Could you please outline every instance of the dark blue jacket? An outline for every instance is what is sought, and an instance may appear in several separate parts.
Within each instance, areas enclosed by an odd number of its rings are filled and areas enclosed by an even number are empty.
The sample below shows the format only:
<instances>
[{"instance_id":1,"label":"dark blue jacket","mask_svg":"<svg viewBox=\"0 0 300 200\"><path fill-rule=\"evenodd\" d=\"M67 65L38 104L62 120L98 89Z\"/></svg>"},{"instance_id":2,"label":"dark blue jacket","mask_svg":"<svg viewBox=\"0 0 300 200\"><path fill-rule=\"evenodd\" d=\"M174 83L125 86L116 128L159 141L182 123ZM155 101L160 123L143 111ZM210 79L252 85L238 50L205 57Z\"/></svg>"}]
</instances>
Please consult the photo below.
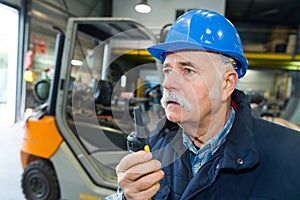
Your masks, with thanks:
<instances>
[{"instance_id":1,"label":"dark blue jacket","mask_svg":"<svg viewBox=\"0 0 300 200\"><path fill-rule=\"evenodd\" d=\"M233 101L237 104L236 116L232 127L224 143L207 163L201 167L197 174L193 177L188 152L182 142L182 131L177 124L171 122L165 119L161 120L156 130L152 132L150 140L150 145L155 158L160 160L163 166L162 168L165 173L164 179L160 181L161 188L153 199L168 199L172 200L179 199L201 199L210 200L217 199L242 200L246 199L253 200L277 199L288 200L300 200L300 133L284 127L252 116L249 103L244 93L240 91L236 90L232 96Z\"/></svg>"}]
</instances>

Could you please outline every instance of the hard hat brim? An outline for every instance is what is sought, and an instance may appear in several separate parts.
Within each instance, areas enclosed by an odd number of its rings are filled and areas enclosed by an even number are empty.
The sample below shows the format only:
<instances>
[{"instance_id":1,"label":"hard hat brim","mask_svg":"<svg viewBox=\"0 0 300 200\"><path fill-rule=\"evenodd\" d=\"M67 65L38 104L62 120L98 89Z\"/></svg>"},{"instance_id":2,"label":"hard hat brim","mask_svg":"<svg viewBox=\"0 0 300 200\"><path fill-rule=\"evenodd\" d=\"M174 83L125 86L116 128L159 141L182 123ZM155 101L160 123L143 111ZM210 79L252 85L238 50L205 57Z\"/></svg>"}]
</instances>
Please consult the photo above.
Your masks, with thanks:
<instances>
[{"instance_id":1,"label":"hard hat brim","mask_svg":"<svg viewBox=\"0 0 300 200\"><path fill-rule=\"evenodd\" d=\"M210 50L208 49L203 47L198 44L193 43L184 41L177 41L173 42L170 42L158 44L148 47L147 49L151 55L158 59L158 60L163 61L165 60L166 53L169 52L174 52L182 50Z\"/></svg>"},{"instance_id":2,"label":"hard hat brim","mask_svg":"<svg viewBox=\"0 0 300 200\"><path fill-rule=\"evenodd\" d=\"M171 52L173 52L185 50L193 50L206 51L210 51L218 53L223 53L221 54L227 55L234 58L237 62L237 66L242 71L238 72L239 78L243 77L246 72L247 66L248 68L248 63L244 56L240 55L233 51L229 52L225 51L221 49L219 50L215 48L211 48L208 46L196 44L192 42L188 41L172 41L174 42L169 42L157 44L149 47L147 49L150 54L154 57L163 62L164 61L166 57L166 53Z\"/></svg>"}]
</instances>

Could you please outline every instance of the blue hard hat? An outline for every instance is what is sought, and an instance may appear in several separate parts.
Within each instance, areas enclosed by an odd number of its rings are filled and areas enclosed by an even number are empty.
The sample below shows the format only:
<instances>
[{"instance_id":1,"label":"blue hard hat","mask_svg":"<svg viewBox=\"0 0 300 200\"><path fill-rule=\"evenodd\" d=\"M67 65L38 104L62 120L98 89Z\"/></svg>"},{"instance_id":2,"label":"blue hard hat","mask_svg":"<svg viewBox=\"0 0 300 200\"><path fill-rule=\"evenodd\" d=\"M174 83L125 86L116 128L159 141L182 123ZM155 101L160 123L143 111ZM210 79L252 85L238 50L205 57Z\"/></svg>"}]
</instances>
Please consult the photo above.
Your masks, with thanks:
<instances>
[{"instance_id":1,"label":"blue hard hat","mask_svg":"<svg viewBox=\"0 0 300 200\"><path fill-rule=\"evenodd\" d=\"M239 34L233 24L223 16L218 13L204 9L197 10L192 10L184 14L177 19L168 32L164 43L154 45L146 49L156 58L164 62L166 56L166 52L172 52L182 50L199 50L217 52L235 59L235 67L239 78L243 77L247 71L248 65L247 59L244 56L242 44Z\"/></svg>"}]
</instances>

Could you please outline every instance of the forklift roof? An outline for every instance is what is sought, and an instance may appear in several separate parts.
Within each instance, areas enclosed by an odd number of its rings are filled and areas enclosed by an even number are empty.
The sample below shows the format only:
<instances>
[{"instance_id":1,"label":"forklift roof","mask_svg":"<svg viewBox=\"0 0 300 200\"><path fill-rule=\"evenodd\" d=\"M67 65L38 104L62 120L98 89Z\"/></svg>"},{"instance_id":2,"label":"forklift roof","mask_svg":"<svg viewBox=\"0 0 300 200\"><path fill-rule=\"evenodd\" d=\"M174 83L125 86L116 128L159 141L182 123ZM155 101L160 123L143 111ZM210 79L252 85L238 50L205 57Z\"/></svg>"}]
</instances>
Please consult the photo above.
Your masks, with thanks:
<instances>
[{"instance_id":1,"label":"forklift roof","mask_svg":"<svg viewBox=\"0 0 300 200\"><path fill-rule=\"evenodd\" d=\"M101 20L97 19L93 20L93 18L89 18L90 23L87 24L87 20L83 18L73 18L78 21L78 28L79 30L84 32L89 35L99 39L101 40L105 40L113 36L120 39L125 40L153 40L153 38L150 38L149 35L150 31L145 27L136 21L132 20L133 19L121 18L101 18ZM85 22L81 24L80 21L81 21ZM135 31L129 31L131 30L137 30ZM126 34L120 34L123 33L126 32Z\"/></svg>"}]
</instances>

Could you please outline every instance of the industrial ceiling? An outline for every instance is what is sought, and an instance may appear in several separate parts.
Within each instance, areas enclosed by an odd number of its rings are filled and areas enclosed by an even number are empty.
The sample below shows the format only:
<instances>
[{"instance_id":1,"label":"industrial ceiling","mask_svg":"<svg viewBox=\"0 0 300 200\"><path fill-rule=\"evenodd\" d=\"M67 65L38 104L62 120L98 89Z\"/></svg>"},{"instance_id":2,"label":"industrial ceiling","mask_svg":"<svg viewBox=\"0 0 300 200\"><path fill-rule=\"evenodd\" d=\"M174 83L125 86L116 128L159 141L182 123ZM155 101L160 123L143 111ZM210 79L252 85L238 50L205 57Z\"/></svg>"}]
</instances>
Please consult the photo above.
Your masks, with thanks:
<instances>
[{"instance_id":1,"label":"industrial ceiling","mask_svg":"<svg viewBox=\"0 0 300 200\"><path fill-rule=\"evenodd\" d=\"M299 13L300 5L300 0L226 0L226 17L232 21L236 23L250 23L270 25L286 25L292 27L297 27L300 23L300 11Z\"/></svg>"},{"instance_id":2,"label":"industrial ceiling","mask_svg":"<svg viewBox=\"0 0 300 200\"><path fill-rule=\"evenodd\" d=\"M256 23L270 25L288 25L294 27L300 25L300 1L298 0L226 0L226 10L225 14L232 22L237 23ZM34 0L30 1L32 5L32 9L36 8L45 10L45 14L52 11L57 13L59 12L66 17L73 16L111 16L112 12L112 0L65 0ZM151 4L151 1L148 3Z\"/></svg>"},{"instance_id":3,"label":"industrial ceiling","mask_svg":"<svg viewBox=\"0 0 300 200\"><path fill-rule=\"evenodd\" d=\"M300 34L300 12L298 11L300 8L300 0L226 0L225 16L235 24L242 38L243 44L253 44L262 43L269 40L276 31L285 34L285 37L290 34ZM66 27L66 22L69 17L95 17L112 16L112 10L113 0L24 0L28 2L28 14L30 21L30 31L44 35L55 36L57 32L53 27L54 26L64 31ZM151 0L148 2L151 6ZM284 33L281 31L285 31L289 31ZM10 1L17 1L15 0L7 0Z\"/></svg>"}]
</instances>

